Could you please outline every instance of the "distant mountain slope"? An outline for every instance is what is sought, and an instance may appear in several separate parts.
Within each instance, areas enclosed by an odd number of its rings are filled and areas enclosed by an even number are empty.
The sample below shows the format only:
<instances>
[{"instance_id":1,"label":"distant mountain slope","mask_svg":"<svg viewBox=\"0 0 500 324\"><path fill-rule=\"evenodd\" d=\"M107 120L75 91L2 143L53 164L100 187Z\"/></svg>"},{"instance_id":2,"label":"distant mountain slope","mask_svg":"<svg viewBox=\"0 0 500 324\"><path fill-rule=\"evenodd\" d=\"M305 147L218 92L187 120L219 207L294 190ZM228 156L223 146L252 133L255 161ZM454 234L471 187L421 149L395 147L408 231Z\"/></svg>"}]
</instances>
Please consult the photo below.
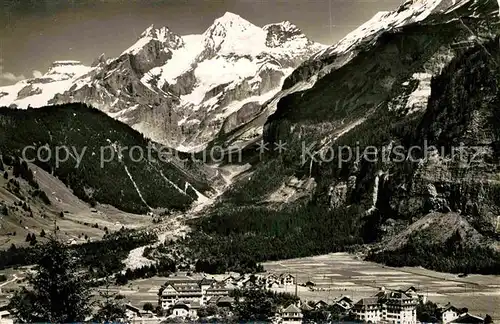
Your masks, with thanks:
<instances>
[{"instance_id":1,"label":"distant mountain slope","mask_svg":"<svg viewBox=\"0 0 500 324\"><path fill-rule=\"evenodd\" d=\"M22 167L7 164L16 164L5 155L0 157L0 249L7 249L14 244L17 248L29 245L26 238L29 233L35 235L38 242L43 242L45 233L45 240L54 230L54 220L59 228L58 237L71 244L78 243L84 243L89 240L101 239L106 233L117 231L124 227L136 228L150 224L151 218L141 215L129 214L108 205L98 205L94 208L76 197L71 190L55 177L42 169L32 164L26 164L28 169L24 169L24 162Z\"/></svg>"},{"instance_id":2,"label":"distant mountain slope","mask_svg":"<svg viewBox=\"0 0 500 324\"><path fill-rule=\"evenodd\" d=\"M498 3L493 0L407 0L396 10L377 13L368 21L347 35L337 43L314 55L300 65L285 81L284 88L289 88L297 83L307 80L314 82L324 76L348 63L361 52L375 45L377 40L386 32L396 31L406 26L417 23L423 25L431 25L451 22L460 18L484 18L486 14L493 17L498 16Z\"/></svg>"},{"instance_id":3,"label":"distant mountain slope","mask_svg":"<svg viewBox=\"0 0 500 324\"><path fill-rule=\"evenodd\" d=\"M232 13L227 13L215 21L203 34L180 36L166 27L157 29L152 26L143 32L134 45L127 49L116 58L106 59L103 55L90 67L82 67L69 78L68 73L75 70L76 61L58 70L58 79L51 78L53 68L41 78L26 80L12 86L0 88L0 105L14 105L22 108L73 102L87 103L126 123L154 140L184 150L195 150L204 146L221 130L225 133L243 124L257 114L259 110L247 110L236 119L232 118L245 104L252 103L259 106L279 91L285 78L304 60L325 47L308 39L297 27L288 21L259 27Z\"/></svg>"},{"instance_id":4,"label":"distant mountain slope","mask_svg":"<svg viewBox=\"0 0 500 324\"><path fill-rule=\"evenodd\" d=\"M28 159L37 159L35 163L59 178L80 198L88 202L96 201L112 205L125 211L143 213L157 208L167 210L185 210L209 188L202 175L192 166L193 174L186 172L181 162L172 157L172 162L162 162L155 150L151 149L151 161L148 157L148 149L149 141L128 126L111 118L100 111L81 104L68 104L64 105L45 107L38 109L18 110L0 107L0 149L3 153L21 157L25 147L30 145L34 147L25 151ZM71 150L70 158L56 166L56 149L63 146ZM84 157L76 168L76 159L79 155ZM60 151L63 159L66 155L65 151Z\"/></svg>"},{"instance_id":5,"label":"distant mountain slope","mask_svg":"<svg viewBox=\"0 0 500 324\"><path fill-rule=\"evenodd\" d=\"M40 107L48 105L50 100L52 100L56 94L69 90L77 79L90 72L92 68L85 66L80 61L57 61L52 64L47 73L40 77L21 81L11 86L0 87L0 106L7 106L27 108L28 107Z\"/></svg>"}]
</instances>

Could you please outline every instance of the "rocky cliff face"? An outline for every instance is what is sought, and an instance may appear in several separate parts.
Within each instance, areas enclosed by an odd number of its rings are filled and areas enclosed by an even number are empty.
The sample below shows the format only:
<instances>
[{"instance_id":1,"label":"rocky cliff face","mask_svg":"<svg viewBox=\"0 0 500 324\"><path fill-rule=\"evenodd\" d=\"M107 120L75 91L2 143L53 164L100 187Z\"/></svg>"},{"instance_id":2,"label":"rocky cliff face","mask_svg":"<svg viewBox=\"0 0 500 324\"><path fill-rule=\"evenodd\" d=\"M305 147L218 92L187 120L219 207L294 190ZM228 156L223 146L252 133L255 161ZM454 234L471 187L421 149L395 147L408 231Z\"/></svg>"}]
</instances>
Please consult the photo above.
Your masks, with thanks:
<instances>
[{"instance_id":1,"label":"rocky cliff face","mask_svg":"<svg viewBox=\"0 0 500 324\"><path fill-rule=\"evenodd\" d=\"M254 165L248 175L223 196L219 215L232 219L231 208L246 206L248 215L256 208L293 210L305 205L310 209L323 208L316 218L328 213L344 215L357 225L359 237L366 243L385 242L384 249L389 249L391 242L398 242L397 250L415 232L420 232L424 226L453 223L442 236L444 240L467 241L499 248L496 240L499 210L498 153L498 63L499 8L496 1L472 1L409 1L396 11L377 15L383 20L374 19L337 45L314 56L293 72L277 95L264 104L254 120L267 115L263 138L269 150L262 154L256 153L250 134L254 125L250 122L231 131L222 139L232 145L248 145L246 160ZM283 193L290 178L296 178L299 183L315 182L308 195L296 201L288 199ZM286 142L286 151L277 152L275 143ZM269 197L282 197L282 204L277 206L276 198L269 202ZM404 239L394 236L407 230ZM345 237L352 240L353 230ZM430 235L426 240L436 244ZM482 160L473 163L479 155Z\"/></svg>"},{"instance_id":2,"label":"rocky cliff face","mask_svg":"<svg viewBox=\"0 0 500 324\"><path fill-rule=\"evenodd\" d=\"M426 18L384 33L377 35L375 41L370 35L368 48L365 41L352 45L347 53L351 60L344 61L346 52L339 53L339 48L346 48L341 43L332 48L333 54L324 54L300 67L288 80L285 88L310 75L316 75L311 89L287 96L280 101L276 112L267 122L265 136L268 143L283 140L297 145L295 162L301 173L319 179L317 199L335 207L356 204L363 206L365 221L386 230L401 221L407 225L432 212L454 212L459 214L479 233L485 237L494 237L498 219L498 135L496 130L498 101L497 40L492 40L498 31L498 6L496 1L464 1L459 4L445 2L438 4ZM343 145L365 147L371 145L394 154L393 149L399 146L407 155L414 146L419 153L412 162L377 159L376 163L370 163L363 157L346 162L339 168L338 158L325 163L325 152ZM305 139L309 143L317 142L305 160L300 159L299 143ZM396 14L401 15L416 2L402 6ZM369 241L385 235L381 232L369 236ZM331 68L340 57L344 65ZM330 61L329 72L325 72L325 60ZM440 38L434 31L447 36ZM320 103L313 98L324 98ZM383 14L388 18L394 14Z\"/></svg>"},{"instance_id":3,"label":"rocky cliff face","mask_svg":"<svg viewBox=\"0 0 500 324\"><path fill-rule=\"evenodd\" d=\"M495 15L499 14L497 10L498 5L495 1L483 0L465 0L461 1L445 0L406 0L397 10L377 13L368 21L350 33L339 42L317 53L301 64L287 79L284 83L284 88L288 88L300 82L311 80L315 81L348 63L360 53L373 46L383 33L396 31L411 24L425 24L443 23L457 17L473 17L475 11Z\"/></svg>"},{"instance_id":4,"label":"rocky cliff face","mask_svg":"<svg viewBox=\"0 0 500 324\"><path fill-rule=\"evenodd\" d=\"M415 135L424 141L415 141L415 144L433 146L437 149L431 149L429 155L421 160L417 166L410 182L404 183L408 191L399 191L390 202L397 210L409 215L434 211L452 211L462 214L479 232L490 236L496 232L497 218L500 211L499 199L500 183L498 176L500 170L498 162L500 157L498 123L500 121L498 111L500 97L498 90L498 39L488 43L483 47L476 47L452 62L432 83L432 93L427 110L423 116Z\"/></svg>"},{"instance_id":5,"label":"rocky cliff face","mask_svg":"<svg viewBox=\"0 0 500 324\"><path fill-rule=\"evenodd\" d=\"M61 72L66 77L64 87L58 84L46 89L31 85L32 79L22 84L1 89L0 105L8 106L14 104L21 108L73 102L83 102L91 105L126 123L154 140L182 150L198 150L215 138L227 118L249 102L263 103L274 95L280 88L286 76L305 59L325 47L311 41L294 25L288 22L267 25L261 28L232 13L227 13L215 21L203 34L180 36L165 27L157 29L151 26L142 33L136 43L116 58L106 59L103 54L88 68L78 75L69 76ZM43 93L45 102L31 100Z\"/></svg>"}]
</instances>

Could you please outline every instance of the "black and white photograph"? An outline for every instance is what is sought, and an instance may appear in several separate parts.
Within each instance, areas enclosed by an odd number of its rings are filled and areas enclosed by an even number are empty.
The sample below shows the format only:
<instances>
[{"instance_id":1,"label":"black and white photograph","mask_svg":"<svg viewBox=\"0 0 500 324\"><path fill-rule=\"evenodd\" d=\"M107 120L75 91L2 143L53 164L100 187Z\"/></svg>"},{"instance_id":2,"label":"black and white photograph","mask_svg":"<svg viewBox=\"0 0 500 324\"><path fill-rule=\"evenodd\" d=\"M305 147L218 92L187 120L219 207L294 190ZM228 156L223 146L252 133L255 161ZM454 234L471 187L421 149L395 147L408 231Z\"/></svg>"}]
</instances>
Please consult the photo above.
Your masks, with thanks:
<instances>
[{"instance_id":1,"label":"black and white photograph","mask_svg":"<svg viewBox=\"0 0 500 324\"><path fill-rule=\"evenodd\" d=\"M0 324L29 323L116 323L139 324L195 323L242 323L303 324L329 323L411 324L500 323L500 0L0 0Z\"/></svg>"}]
</instances>

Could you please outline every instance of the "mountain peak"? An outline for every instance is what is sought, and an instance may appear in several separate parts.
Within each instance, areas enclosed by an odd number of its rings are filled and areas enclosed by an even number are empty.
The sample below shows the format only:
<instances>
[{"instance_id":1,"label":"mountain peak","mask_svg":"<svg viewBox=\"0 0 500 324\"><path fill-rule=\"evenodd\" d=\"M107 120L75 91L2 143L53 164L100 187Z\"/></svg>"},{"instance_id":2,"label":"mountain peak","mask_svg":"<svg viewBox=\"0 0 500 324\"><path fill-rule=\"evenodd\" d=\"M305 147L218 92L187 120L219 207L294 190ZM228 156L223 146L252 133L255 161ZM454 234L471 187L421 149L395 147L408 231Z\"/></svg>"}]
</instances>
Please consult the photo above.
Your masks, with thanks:
<instances>
[{"instance_id":1,"label":"mountain peak","mask_svg":"<svg viewBox=\"0 0 500 324\"><path fill-rule=\"evenodd\" d=\"M205 34L214 36L224 36L228 30L235 32L242 32L250 29L259 28L250 22L238 15L227 11L224 15L214 20L214 23L206 30Z\"/></svg>"},{"instance_id":2,"label":"mountain peak","mask_svg":"<svg viewBox=\"0 0 500 324\"><path fill-rule=\"evenodd\" d=\"M153 32L155 28L154 24L152 24L139 36L142 37L149 37L153 35Z\"/></svg>"},{"instance_id":3,"label":"mountain peak","mask_svg":"<svg viewBox=\"0 0 500 324\"><path fill-rule=\"evenodd\" d=\"M273 26L275 26L279 27L284 30L292 30L299 29L296 25L287 20L283 21L282 22L269 24L264 26L263 29L267 30Z\"/></svg>"},{"instance_id":4,"label":"mountain peak","mask_svg":"<svg viewBox=\"0 0 500 324\"><path fill-rule=\"evenodd\" d=\"M174 35L176 36L168 27L164 26L159 28L155 28L154 24L152 24L141 34L140 38L151 38L159 40L163 42L167 39L171 37L168 37Z\"/></svg>"},{"instance_id":5,"label":"mountain peak","mask_svg":"<svg viewBox=\"0 0 500 324\"><path fill-rule=\"evenodd\" d=\"M254 48L255 44L262 43L261 40L265 39L265 32L259 27L246 20L240 16L230 12L226 12L222 17L215 19L214 23L204 32L203 36L206 48L212 53L221 50L228 53L233 52L244 53L255 50Z\"/></svg>"},{"instance_id":6,"label":"mountain peak","mask_svg":"<svg viewBox=\"0 0 500 324\"><path fill-rule=\"evenodd\" d=\"M164 26L160 28L155 28L154 24L151 24L140 36L134 45L123 52L122 54L136 54L152 41L157 41L163 44L162 46L166 48L173 49L179 48L184 46L184 42L180 36L172 32L168 27Z\"/></svg>"},{"instance_id":7,"label":"mountain peak","mask_svg":"<svg viewBox=\"0 0 500 324\"><path fill-rule=\"evenodd\" d=\"M301 40L307 42L307 38L298 27L289 21L283 21L283 22L266 25L262 28L267 31L266 44L269 47L278 47L292 40Z\"/></svg>"},{"instance_id":8,"label":"mountain peak","mask_svg":"<svg viewBox=\"0 0 500 324\"><path fill-rule=\"evenodd\" d=\"M230 12L224 12L226 13L222 16L216 19L215 22L222 23L241 22L249 22L237 14Z\"/></svg>"}]
</instances>

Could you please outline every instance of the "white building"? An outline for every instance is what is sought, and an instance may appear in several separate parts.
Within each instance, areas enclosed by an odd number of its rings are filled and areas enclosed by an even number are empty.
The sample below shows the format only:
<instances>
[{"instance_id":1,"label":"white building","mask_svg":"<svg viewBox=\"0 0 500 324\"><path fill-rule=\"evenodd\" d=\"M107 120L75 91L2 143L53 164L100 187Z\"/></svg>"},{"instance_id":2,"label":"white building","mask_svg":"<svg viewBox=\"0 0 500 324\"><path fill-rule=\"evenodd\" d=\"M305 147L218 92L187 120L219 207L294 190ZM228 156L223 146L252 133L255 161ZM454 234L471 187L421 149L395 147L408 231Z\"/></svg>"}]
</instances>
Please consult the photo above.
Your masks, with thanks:
<instances>
[{"instance_id":1,"label":"white building","mask_svg":"<svg viewBox=\"0 0 500 324\"><path fill-rule=\"evenodd\" d=\"M280 278L275 274L271 273L264 278L265 286L267 288L278 288L280 285Z\"/></svg>"},{"instance_id":2,"label":"white building","mask_svg":"<svg viewBox=\"0 0 500 324\"><path fill-rule=\"evenodd\" d=\"M377 323L381 321L382 317L382 306L379 302L379 297L367 297L369 298L364 298L358 301L353 307L353 311L355 315L356 320L362 321L368 323Z\"/></svg>"},{"instance_id":3,"label":"white building","mask_svg":"<svg viewBox=\"0 0 500 324\"><path fill-rule=\"evenodd\" d=\"M286 274L281 274L279 279L281 286L288 287L286 286L291 286L295 285L295 277L292 275L288 273L284 273Z\"/></svg>"},{"instance_id":4,"label":"white building","mask_svg":"<svg viewBox=\"0 0 500 324\"><path fill-rule=\"evenodd\" d=\"M441 312L441 322L445 324L450 322L456 319L460 316L460 311L455 307L451 305L447 305Z\"/></svg>"},{"instance_id":5,"label":"white building","mask_svg":"<svg viewBox=\"0 0 500 324\"><path fill-rule=\"evenodd\" d=\"M168 312L173 317L184 317L197 318L197 314L200 307L208 304L212 300L219 300L224 297L227 298L231 289L227 286L233 286L233 276L229 281L224 279L219 281L202 277L198 277L182 275L176 275L167 278L165 283L160 289L158 295L158 303L164 311ZM227 303L221 303L221 305L227 306ZM225 299L222 301L233 300L231 299Z\"/></svg>"},{"instance_id":6,"label":"white building","mask_svg":"<svg viewBox=\"0 0 500 324\"><path fill-rule=\"evenodd\" d=\"M163 309L167 310L181 300L186 301L194 302L203 303L203 296L201 288L197 283L185 283L181 284L178 283L174 284L170 284L161 290L160 299L160 304Z\"/></svg>"},{"instance_id":7,"label":"white building","mask_svg":"<svg viewBox=\"0 0 500 324\"><path fill-rule=\"evenodd\" d=\"M418 301L402 292L398 291L390 292L381 291L374 296L375 297L364 298L358 301L353 307L353 311L356 317L356 319L367 323L378 323L380 322L396 324L417 324L417 319L416 308Z\"/></svg>"},{"instance_id":8,"label":"white building","mask_svg":"<svg viewBox=\"0 0 500 324\"><path fill-rule=\"evenodd\" d=\"M159 305L165 310L167 310L176 304L177 302L182 301L196 302L200 304L204 304L203 291L208 289L207 283L200 279L193 278L188 276L174 276L166 279L165 285L159 290Z\"/></svg>"},{"instance_id":9,"label":"white building","mask_svg":"<svg viewBox=\"0 0 500 324\"><path fill-rule=\"evenodd\" d=\"M388 321L389 323L402 324L412 324L417 323L417 316L416 311L417 301L411 297L401 292L390 292L381 300L382 304L382 319Z\"/></svg>"},{"instance_id":10,"label":"white building","mask_svg":"<svg viewBox=\"0 0 500 324\"><path fill-rule=\"evenodd\" d=\"M14 323L12 318L10 312L6 310L2 310L4 311L0 311L0 324L12 324Z\"/></svg>"},{"instance_id":11,"label":"white building","mask_svg":"<svg viewBox=\"0 0 500 324\"><path fill-rule=\"evenodd\" d=\"M190 307L186 304L182 302L178 302L170 308L171 314L174 317L181 317L185 318L189 316L190 314Z\"/></svg>"}]
</instances>

